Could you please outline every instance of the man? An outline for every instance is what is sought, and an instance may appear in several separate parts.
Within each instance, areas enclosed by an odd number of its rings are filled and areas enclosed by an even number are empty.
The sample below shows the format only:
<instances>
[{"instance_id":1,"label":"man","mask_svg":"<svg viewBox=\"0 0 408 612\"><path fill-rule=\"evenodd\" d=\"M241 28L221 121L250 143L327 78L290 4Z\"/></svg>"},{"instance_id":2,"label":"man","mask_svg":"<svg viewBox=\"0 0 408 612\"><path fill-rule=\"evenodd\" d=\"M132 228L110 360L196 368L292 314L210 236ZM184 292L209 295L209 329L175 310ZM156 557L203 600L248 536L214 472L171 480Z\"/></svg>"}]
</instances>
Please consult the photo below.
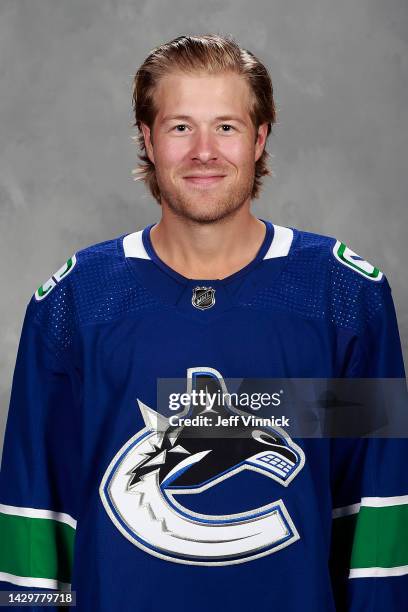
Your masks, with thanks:
<instances>
[{"instance_id":1,"label":"man","mask_svg":"<svg viewBox=\"0 0 408 612\"><path fill-rule=\"evenodd\" d=\"M408 485L405 474L406 440L377 438L294 436L283 416L299 417L302 405L285 404L285 380L347 378L405 378L399 335L390 288L383 273L336 239L280 226L255 217L250 210L251 200L258 196L262 176L267 175L265 143L275 119L271 80L263 64L229 38L210 36L179 38L153 50L135 77L134 101L140 144L145 153L138 171L163 212L160 222L79 251L38 289L28 305L16 363L0 481L2 548L0 563L2 589L71 589L77 593L77 610L196 610L309 610L313 612L407 610L408 555L404 524L408 516ZM242 378L241 391L279 378L282 382L264 411L255 403L247 409L227 398L234 380ZM244 420L253 415L280 416L279 424ZM267 399L267 392L250 397Z\"/></svg>"}]
</instances>

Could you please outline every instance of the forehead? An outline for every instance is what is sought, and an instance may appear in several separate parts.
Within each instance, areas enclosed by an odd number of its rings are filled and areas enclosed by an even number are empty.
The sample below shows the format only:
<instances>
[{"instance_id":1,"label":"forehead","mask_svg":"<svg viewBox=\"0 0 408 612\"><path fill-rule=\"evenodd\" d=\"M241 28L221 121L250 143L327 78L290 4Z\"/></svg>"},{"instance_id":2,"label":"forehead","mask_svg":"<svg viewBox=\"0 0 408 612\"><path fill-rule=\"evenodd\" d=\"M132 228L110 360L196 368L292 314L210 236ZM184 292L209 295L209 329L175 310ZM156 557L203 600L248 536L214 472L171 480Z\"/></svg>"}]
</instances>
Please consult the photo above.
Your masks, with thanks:
<instances>
[{"instance_id":1,"label":"forehead","mask_svg":"<svg viewBox=\"0 0 408 612\"><path fill-rule=\"evenodd\" d=\"M195 116L204 118L219 115L235 114L240 116L244 119L249 117L248 113L251 97L251 91L244 77L231 73L212 75L205 73L184 74L180 73L171 73L160 80L155 93L155 100L158 110L157 121L163 120L166 116L175 114Z\"/></svg>"}]
</instances>

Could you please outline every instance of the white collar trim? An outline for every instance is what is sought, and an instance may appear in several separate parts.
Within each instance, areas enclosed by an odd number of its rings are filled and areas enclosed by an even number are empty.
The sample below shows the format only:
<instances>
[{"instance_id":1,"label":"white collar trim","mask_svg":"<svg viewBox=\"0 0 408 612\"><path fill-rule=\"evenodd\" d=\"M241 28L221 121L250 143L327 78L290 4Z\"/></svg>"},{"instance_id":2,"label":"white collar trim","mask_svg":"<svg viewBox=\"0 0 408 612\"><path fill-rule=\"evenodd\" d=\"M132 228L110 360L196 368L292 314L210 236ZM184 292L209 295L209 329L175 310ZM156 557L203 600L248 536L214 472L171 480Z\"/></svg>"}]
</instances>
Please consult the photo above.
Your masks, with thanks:
<instances>
[{"instance_id":1,"label":"white collar trim","mask_svg":"<svg viewBox=\"0 0 408 612\"><path fill-rule=\"evenodd\" d=\"M272 242L264 257L264 259L283 257L288 255L293 239L293 230L285 227L273 224L274 234ZM142 230L126 235L123 239L123 245L125 256L126 257L145 259L151 259L146 250L143 243L142 236L143 230Z\"/></svg>"},{"instance_id":2,"label":"white collar trim","mask_svg":"<svg viewBox=\"0 0 408 612\"><path fill-rule=\"evenodd\" d=\"M139 258L144 259L150 259L150 258L145 248L143 243L142 236L143 230L142 230L126 235L123 239L123 245L125 257Z\"/></svg>"},{"instance_id":3,"label":"white collar trim","mask_svg":"<svg viewBox=\"0 0 408 612\"><path fill-rule=\"evenodd\" d=\"M285 227L273 224L274 231L274 235L270 246L263 259L268 259L272 258L283 257L288 255L292 242L294 233L292 229Z\"/></svg>"}]
</instances>

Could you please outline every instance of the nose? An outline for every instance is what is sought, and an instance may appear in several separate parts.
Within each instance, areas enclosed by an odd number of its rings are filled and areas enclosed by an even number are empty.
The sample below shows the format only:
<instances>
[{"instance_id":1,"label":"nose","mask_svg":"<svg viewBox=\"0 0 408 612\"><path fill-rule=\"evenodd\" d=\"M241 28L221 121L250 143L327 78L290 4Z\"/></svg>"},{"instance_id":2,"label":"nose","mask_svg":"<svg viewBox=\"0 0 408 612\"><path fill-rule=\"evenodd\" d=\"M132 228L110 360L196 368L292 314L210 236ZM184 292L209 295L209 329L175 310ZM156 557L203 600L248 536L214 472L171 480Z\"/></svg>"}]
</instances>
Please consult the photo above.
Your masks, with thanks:
<instances>
[{"instance_id":1,"label":"nose","mask_svg":"<svg viewBox=\"0 0 408 612\"><path fill-rule=\"evenodd\" d=\"M217 159L218 155L216 143L216 139L207 129L203 128L196 131L196 133L192 141L192 146L190 154L192 160L198 160L204 163L208 162L210 160Z\"/></svg>"}]
</instances>

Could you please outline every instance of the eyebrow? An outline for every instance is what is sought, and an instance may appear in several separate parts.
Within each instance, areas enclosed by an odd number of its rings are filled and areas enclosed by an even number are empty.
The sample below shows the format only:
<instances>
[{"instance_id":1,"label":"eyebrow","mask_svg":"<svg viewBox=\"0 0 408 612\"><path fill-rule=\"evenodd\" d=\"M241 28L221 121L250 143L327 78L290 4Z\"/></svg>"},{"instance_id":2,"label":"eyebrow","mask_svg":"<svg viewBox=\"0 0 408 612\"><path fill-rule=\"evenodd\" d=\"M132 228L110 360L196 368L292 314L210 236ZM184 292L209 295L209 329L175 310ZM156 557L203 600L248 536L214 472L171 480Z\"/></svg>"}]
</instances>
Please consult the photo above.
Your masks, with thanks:
<instances>
[{"instance_id":1,"label":"eyebrow","mask_svg":"<svg viewBox=\"0 0 408 612\"><path fill-rule=\"evenodd\" d=\"M225 115L221 116L215 117L215 121L235 121L244 125L246 125L246 122L238 116L232 115ZM167 115L163 117L162 121L165 122L172 120L181 120L194 121L193 117L186 115Z\"/></svg>"}]
</instances>

